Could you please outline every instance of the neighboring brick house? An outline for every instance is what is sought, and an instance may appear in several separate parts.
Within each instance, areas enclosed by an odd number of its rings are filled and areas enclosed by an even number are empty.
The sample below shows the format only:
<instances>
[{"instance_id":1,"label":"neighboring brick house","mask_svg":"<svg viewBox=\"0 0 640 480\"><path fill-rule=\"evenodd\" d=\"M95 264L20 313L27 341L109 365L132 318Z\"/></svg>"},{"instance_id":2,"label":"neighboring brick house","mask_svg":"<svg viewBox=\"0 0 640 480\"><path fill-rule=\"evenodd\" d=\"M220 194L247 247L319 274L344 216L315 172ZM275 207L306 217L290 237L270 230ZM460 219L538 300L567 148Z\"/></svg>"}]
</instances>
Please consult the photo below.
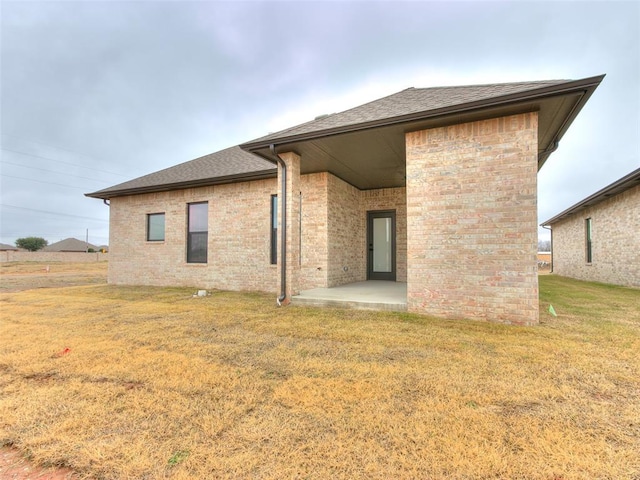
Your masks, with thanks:
<instances>
[{"instance_id":1,"label":"neighboring brick house","mask_svg":"<svg viewBox=\"0 0 640 480\"><path fill-rule=\"evenodd\" d=\"M110 203L110 243L109 282L119 284L184 285L233 290L258 290L279 293L278 300L285 304L302 289L333 286L370 279L393 280L407 283L407 310L449 318L475 318L515 324L538 323L537 236L537 173L604 76L574 81L565 80L403 90L395 94L340 113L330 115L91 194Z\"/></svg>"},{"instance_id":2,"label":"neighboring brick house","mask_svg":"<svg viewBox=\"0 0 640 480\"><path fill-rule=\"evenodd\" d=\"M552 271L557 274L584 280L640 287L640 168L590 196L542 224L552 228Z\"/></svg>"}]
</instances>

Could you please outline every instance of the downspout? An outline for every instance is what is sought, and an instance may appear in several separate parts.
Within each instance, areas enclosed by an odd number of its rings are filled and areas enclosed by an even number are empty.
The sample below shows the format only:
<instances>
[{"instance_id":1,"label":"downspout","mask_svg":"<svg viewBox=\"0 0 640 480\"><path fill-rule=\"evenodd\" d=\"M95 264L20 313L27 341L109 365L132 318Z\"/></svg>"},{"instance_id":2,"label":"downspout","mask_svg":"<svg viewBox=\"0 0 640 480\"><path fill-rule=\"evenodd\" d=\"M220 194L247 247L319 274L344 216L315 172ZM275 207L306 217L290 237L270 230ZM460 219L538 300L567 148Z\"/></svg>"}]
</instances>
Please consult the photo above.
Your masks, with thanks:
<instances>
[{"instance_id":1,"label":"downspout","mask_svg":"<svg viewBox=\"0 0 640 480\"><path fill-rule=\"evenodd\" d=\"M276 152L274 144L270 144L269 149L274 159L281 168L282 175L281 176L281 244L280 254L281 258L281 270L280 274L281 278L281 287L280 294L276 301L278 306L282 306L282 302L286 299L286 245L287 238L286 231L287 220L286 211L286 202L287 198L286 194L287 178L287 171L286 164L279 156Z\"/></svg>"},{"instance_id":2,"label":"downspout","mask_svg":"<svg viewBox=\"0 0 640 480\"><path fill-rule=\"evenodd\" d=\"M546 150L543 151L538 154L538 164L539 162L541 157L545 157L544 158L546 162L546 158L557 150L559 146L559 141L555 138L553 142Z\"/></svg>"},{"instance_id":3,"label":"downspout","mask_svg":"<svg viewBox=\"0 0 640 480\"><path fill-rule=\"evenodd\" d=\"M550 272L548 273L553 273L553 261L554 257L553 248L553 231L551 227L548 227L543 225L542 228L549 230L550 234L550 247L551 253Z\"/></svg>"},{"instance_id":4,"label":"downspout","mask_svg":"<svg viewBox=\"0 0 640 480\"><path fill-rule=\"evenodd\" d=\"M103 199L103 203L107 206L110 206L110 202L109 199Z\"/></svg>"}]
</instances>

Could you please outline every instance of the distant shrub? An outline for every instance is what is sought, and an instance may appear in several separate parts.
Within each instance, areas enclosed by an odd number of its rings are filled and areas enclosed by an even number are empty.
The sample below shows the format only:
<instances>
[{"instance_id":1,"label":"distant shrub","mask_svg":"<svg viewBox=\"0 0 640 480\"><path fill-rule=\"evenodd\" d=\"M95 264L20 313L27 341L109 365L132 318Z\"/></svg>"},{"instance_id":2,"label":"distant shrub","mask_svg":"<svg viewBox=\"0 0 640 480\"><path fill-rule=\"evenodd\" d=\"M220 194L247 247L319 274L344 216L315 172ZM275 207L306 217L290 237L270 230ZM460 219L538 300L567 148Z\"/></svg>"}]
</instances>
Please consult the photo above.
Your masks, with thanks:
<instances>
[{"instance_id":1,"label":"distant shrub","mask_svg":"<svg viewBox=\"0 0 640 480\"><path fill-rule=\"evenodd\" d=\"M15 245L19 248L22 248L32 252L40 250L49 244L46 239L39 237L23 237L25 238L20 238L15 241Z\"/></svg>"}]
</instances>

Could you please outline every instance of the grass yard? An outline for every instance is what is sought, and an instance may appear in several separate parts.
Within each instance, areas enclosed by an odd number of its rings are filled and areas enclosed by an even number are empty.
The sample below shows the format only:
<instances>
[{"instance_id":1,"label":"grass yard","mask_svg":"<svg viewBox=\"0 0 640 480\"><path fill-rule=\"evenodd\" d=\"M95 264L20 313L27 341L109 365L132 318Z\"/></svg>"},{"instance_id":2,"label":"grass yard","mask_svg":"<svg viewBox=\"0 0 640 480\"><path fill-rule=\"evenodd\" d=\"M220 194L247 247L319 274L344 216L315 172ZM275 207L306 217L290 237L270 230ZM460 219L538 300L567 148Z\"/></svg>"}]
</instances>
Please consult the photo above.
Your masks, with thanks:
<instances>
[{"instance_id":1,"label":"grass yard","mask_svg":"<svg viewBox=\"0 0 640 480\"><path fill-rule=\"evenodd\" d=\"M15 292L28 289L40 288L63 287L76 285L99 284L106 284L108 264L105 260L100 262L74 263L52 262L12 262L0 263L0 293Z\"/></svg>"},{"instance_id":2,"label":"grass yard","mask_svg":"<svg viewBox=\"0 0 640 480\"><path fill-rule=\"evenodd\" d=\"M11 445L41 465L67 466L82 476L98 479L308 478L313 479L640 479L640 290L579 282L553 276L540 277L542 325L530 328L469 321L448 321L407 314L294 307L276 308L273 295L214 292L210 297L192 298L193 290L97 285L0 293L0 445ZM559 317L546 313L551 302Z\"/></svg>"}]
</instances>

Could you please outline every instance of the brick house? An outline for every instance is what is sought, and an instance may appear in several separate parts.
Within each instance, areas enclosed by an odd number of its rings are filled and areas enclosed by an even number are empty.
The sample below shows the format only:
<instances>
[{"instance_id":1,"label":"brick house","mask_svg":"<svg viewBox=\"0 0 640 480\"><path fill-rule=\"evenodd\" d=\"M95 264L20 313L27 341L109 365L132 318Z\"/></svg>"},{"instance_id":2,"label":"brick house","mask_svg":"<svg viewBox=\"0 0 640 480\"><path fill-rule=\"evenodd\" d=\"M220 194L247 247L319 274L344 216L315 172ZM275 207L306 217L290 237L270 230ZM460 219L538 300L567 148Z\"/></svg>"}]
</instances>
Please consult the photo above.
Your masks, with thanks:
<instances>
[{"instance_id":1,"label":"brick house","mask_svg":"<svg viewBox=\"0 0 640 480\"><path fill-rule=\"evenodd\" d=\"M100 250L100 247L90 244L85 241L79 240L75 238L68 238L49 245L43 248L42 251L49 252L85 252L92 251L96 252Z\"/></svg>"},{"instance_id":2,"label":"brick house","mask_svg":"<svg viewBox=\"0 0 640 480\"><path fill-rule=\"evenodd\" d=\"M631 286L640 287L640 168L639 168L541 224L552 228L552 271L557 274L584 280Z\"/></svg>"},{"instance_id":3,"label":"brick house","mask_svg":"<svg viewBox=\"0 0 640 480\"><path fill-rule=\"evenodd\" d=\"M277 293L279 302L287 303L302 289L330 287L366 280L407 282L406 310L449 318L474 318L525 325L538 323L537 242L537 173L604 76L576 80L564 80L418 89L412 88L343 112L330 115L88 195L110 203L110 243L109 282L116 284L185 285L230 290L257 290Z\"/></svg>"}]
</instances>

